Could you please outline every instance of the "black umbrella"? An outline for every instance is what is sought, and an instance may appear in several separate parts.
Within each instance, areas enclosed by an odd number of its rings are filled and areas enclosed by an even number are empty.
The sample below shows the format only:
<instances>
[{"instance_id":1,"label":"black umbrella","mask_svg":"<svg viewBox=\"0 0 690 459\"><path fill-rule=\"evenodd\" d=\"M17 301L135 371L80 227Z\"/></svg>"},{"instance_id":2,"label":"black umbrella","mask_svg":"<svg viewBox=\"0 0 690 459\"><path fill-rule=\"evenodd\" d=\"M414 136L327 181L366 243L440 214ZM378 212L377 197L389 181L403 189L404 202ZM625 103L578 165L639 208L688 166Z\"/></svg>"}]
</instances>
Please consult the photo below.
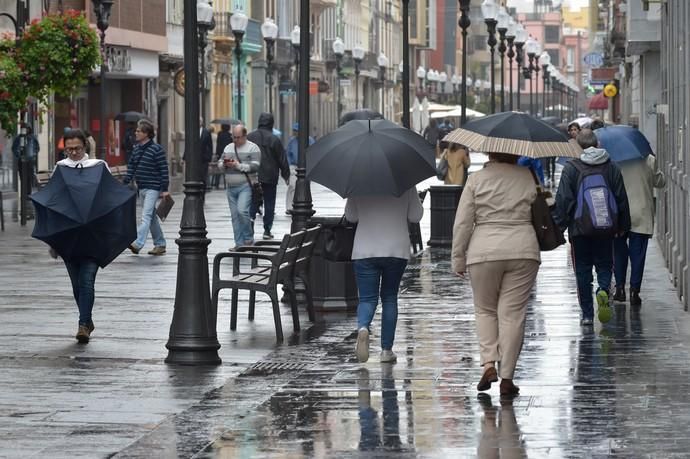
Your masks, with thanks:
<instances>
[{"instance_id":1,"label":"black umbrella","mask_svg":"<svg viewBox=\"0 0 690 459\"><path fill-rule=\"evenodd\" d=\"M32 236L49 244L65 260L83 257L93 257L101 267L105 267L137 238L136 213L136 193L113 178L103 163L90 168L58 166L46 187L31 196L36 210L36 221Z\"/></svg>"},{"instance_id":2,"label":"black umbrella","mask_svg":"<svg viewBox=\"0 0 690 459\"><path fill-rule=\"evenodd\" d=\"M129 111L123 112L115 116L115 120L118 120L128 122L136 122L143 118L148 118L145 114L139 112L133 111Z\"/></svg>"},{"instance_id":3,"label":"black umbrella","mask_svg":"<svg viewBox=\"0 0 690 459\"><path fill-rule=\"evenodd\" d=\"M554 127L530 115L519 112L503 112L474 120L469 122L462 127L453 131L444 137L444 141L465 145L473 150L489 153L504 153L535 158L550 157L579 157L581 150L575 142L570 142L567 136Z\"/></svg>"},{"instance_id":4,"label":"black umbrella","mask_svg":"<svg viewBox=\"0 0 690 459\"><path fill-rule=\"evenodd\" d=\"M365 108L363 109L359 109L348 112L342 115L338 125L339 127L343 126L350 121L355 120L380 120L385 118L381 113L371 109Z\"/></svg>"},{"instance_id":5,"label":"black umbrella","mask_svg":"<svg viewBox=\"0 0 690 459\"><path fill-rule=\"evenodd\" d=\"M424 138L412 131L397 125L387 120L354 120L323 137L307 148L307 178L323 185L344 197L370 195L389 195L400 196L407 190L426 178L435 175L435 150Z\"/></svg>"},{"instance_id":6,"label":"black umbrella","mask_svg":"<svg viewBox=\"0 0 690 459\"><path fill-rule=\"evenodd\" d=\"M214 124L227 125L234 126L241 123L239 120L230 118L218 118L211 120L210 124Z\"/></svg>"}]
</instances>

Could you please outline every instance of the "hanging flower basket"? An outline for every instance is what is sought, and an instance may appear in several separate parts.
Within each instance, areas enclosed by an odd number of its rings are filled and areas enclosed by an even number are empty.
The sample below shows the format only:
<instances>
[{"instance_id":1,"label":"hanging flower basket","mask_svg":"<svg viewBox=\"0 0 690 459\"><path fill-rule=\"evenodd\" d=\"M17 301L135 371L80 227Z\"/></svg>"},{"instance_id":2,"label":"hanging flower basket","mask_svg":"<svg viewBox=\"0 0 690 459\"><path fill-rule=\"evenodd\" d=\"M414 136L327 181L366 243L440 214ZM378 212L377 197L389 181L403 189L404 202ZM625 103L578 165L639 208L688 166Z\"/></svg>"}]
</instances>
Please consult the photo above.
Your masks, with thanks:
<instances>
[{"instance_id":1,"label":"hanging flower basket","mask_svg":"<svg viewBox=\"0 0 690 459\"><path fill-rule=\"evenodd\" d=\"M13 51L4 41L0 43L0 125L6 132L11 133L16 132L17 120L17 114L21 109L25 107L28 94L27 86L26 82L23 78L23 74L16 62L13 55Z\"/></svg>"}]
</instances>

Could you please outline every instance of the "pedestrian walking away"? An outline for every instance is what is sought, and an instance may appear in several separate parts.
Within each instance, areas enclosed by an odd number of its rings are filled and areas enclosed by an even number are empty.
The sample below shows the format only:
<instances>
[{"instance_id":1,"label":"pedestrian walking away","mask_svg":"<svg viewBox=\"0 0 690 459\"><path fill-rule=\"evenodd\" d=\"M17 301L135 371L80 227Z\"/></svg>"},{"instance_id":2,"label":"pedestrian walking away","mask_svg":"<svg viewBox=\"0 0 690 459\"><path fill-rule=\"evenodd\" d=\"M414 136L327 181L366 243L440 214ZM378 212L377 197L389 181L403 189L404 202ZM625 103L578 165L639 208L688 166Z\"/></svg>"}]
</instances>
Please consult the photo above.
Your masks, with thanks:
<instances>
[{"instance_id":1,"label":"pedestrian walking away","mask_svg":"<svg viewBox=\"0 0 690 459\"><path fill-rule=\"evenodd\" d=\"M247 128L239 123L232 128L232 135L233 143L227 145L218 163L218 167L225 171L226 191L230 211L235 247L254 244L254 233L251 216L252 196L252 184L256 182L262 156L260 148L254 143L247 139Z\"/></svg>"},{"instance_id":2,"label":"pedestrian walking away","mask_svg":"<svg viewBox=\"0 0 690 459\"><path fill-rule=\"evenodd\" d=\"M277 187L279 174L289 185L290 171L285 150L279 138L273 134L274 118L271 113L261 113L258 120L258 128L248 135L248 140L259 146L261 153L260 165L258 173L258 179L262 186L264 207L263 218L263 239L273 239L272 229L274 218ZM253 221L258 211L258 204L254 203L251 210L251 217Z\"/></svg>"},{"instance_id":3,"label":"pedestrian walking away","mask_svg":"<svg viewBox=\"0 0 690 459\"><path fill-rule=\"evenodd\" d=\"M147 254L158 256L166 254L166 240L163 233L160 220L155 211L158 199L169 195L169 174L166 154L162 146L154 142L155 128L152 122L146 119L140 119L135 130L136 145L129 160L127 174L123 182L128 184L134 181L136 183L142 207L141 222L137 231L137 239L129 247L132 253L137 254L145 247L149 231L153 238L154 247Z\"/></svg>"},{"instance_id":4,"label":"pedestrian walking away","mask_svg":"<svg viewBox=\"0 0 690 459\"><path fill-rule=\"evenodd\" d=\"M415 187L408 189L401 197L387 196L360 196L348 198L345 210L345 217L349 221L357 224L353 247L352 256L359 296L359 302L357 310L357 339L355 353L359 362L366 362L369 357L369 340L372 324L380 296L381 302L381 362L395 362L397 358L393 350L398 312L398 294L401 280L409 258L410 246L408 223L417 223L422 219L423 208Z\"/></svg>"},{"instance_id":5,"label":"pedestrian walking away","mask_svg":"<svg viewBox=\"0 0 690 459\"><path fill-rule=\"evenodd\" d=\"M447 143L447 148L442 152L440 160L447 162L447 171L445 177L443 178L444 184L457 185L464 185L468 175L468 171L471 164L468 149L461 145L454 143Z\"/></svg>"},{"instance_id":6,"label":"pedestrian walking away","mask_svg":"<svg viewBox=\"0 0 690 459\"><path fill-rule=\"evenodd\" d=\"M630 260L630 295L629 300L631 306L640 306L642 302L640 295L648 243L654 231L654 217L655 213L654 194L654 188L663 188L666 184L665 174L656 168L656 159L651 155L644 159L620 163L620 168L629 202L630 208L631 227L629 232L621 237L614 239L614 268L616 289L614 295L614 301L625 302L626 298L625 290L628 264Z\"/></svg>"},{"instance_id":7,"label":"pedestrian walking away","mask_svg":"<svg viewBox=\"0 0 690 459\"><path fill-rule=\"evenodd\" d=\"M480 350L480 363L484 369L476 390L485 391L501 377L500 392L503 396L516 396L520 389L512 382L523 342L527 303L536 278L541 260L537 237L531 222L531 205L535 201L537 191L529 169L517 165L518 155L489 152L489 159L484 168L469 177L460 199L454 223L451 261L453 271L462 279L469 273L474 299L476 324Z\"/></svg>"},{"instance_id":8,"label":"pedestrian walking away","mask_svg":"<svg viewBox=\"0 0 690 459\"><path fill-rule=\"evenodd\" d=\"M228 124L221 124L221 131L218 133L216 141L216 152L213 158L216 164L223 155L224 150L226 146L232 143L232 135L230 131L231 126ZM218 190L220 183L220 174L213 174L211 186Z\"/></svg>"},{"instance_id":9,"label":"pedestrian walking away","mask_svg":"<svg viewBox=\"0 0 690 459\"><path fill-rule=\"evenodd\" d=\"M594 315L592 293L593 274L591 269L596 269L598 286L596 293L598 308L598 317L601 322L608 322L612 315L609 298L613 271L613 255L614 237L622 235L630 230L630 214L628 200L622 174L618 166L611 161L606 150L598 147L598 142L593 130L584 129L577 135L577 142L584 150L579 159L570 160L564 167L556 197L554 220L564 231L567 227L577 285L578 301L582 312L581 325L592 326Z\"/></svg>"},{"instance_id":10,"label":"pedestrian walking away","mask_svg":"<svg viewBox=\"0 0 690 459\"><path fill-rule=\"evenodd\" d=\"M287 215L291 212L293 204L295 187L297 179L296 174L296 169L298 162L299 141L298 137L299 131L299 123L294 123L292 127L292 136L289 141L287 147L287 158L290 171L290 177L287 190L285 207ZM312 145L315 141L313 137L309 135L308 140L308 145Z\"/></svg>"}]
</instances>

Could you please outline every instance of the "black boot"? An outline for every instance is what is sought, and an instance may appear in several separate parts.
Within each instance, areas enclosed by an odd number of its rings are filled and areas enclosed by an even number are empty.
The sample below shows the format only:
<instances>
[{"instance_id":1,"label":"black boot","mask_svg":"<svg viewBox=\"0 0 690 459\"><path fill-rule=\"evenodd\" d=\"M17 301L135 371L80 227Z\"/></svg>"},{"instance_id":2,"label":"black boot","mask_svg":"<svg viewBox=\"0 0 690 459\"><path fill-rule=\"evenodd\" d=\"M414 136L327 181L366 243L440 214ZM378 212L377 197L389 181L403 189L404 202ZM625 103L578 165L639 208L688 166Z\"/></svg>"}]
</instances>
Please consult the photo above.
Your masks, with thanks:
<instances>
[{"instance_id":1,"label":"black boot","mask_svg":"<svg viewBox=\"0 0 690 459\"><path fill-rule=\"evenodd\" d=\"M619 302L625 302L626 300L626 296L624 287L620 287L616 286L615 293L613 297L613 300ZM631 294L632 296L632 292L631 290Z\"/></svg>"},{"instance_id":2,"label":"black boot","mask_svg":"<svg viewBox=\"0 0 690 459\"><path fill-rule=\"evenodd\" d=\"M639 295L639 289L630 288L630 302L631 306L641 306L642 302L642 301Z\"/></svg>"}]
</instances>

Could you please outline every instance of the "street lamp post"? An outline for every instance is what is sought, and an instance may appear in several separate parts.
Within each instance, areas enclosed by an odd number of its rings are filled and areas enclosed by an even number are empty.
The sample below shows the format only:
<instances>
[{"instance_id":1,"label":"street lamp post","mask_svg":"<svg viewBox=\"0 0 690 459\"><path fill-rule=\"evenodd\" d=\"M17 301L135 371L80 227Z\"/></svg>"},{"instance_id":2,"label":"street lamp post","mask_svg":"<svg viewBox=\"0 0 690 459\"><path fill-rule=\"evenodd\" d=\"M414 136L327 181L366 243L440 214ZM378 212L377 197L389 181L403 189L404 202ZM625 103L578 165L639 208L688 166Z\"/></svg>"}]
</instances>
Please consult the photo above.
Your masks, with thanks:
<instances>
[{"instance_id":1,"label":"street lamp post","mask_svg":"<svg viewBox=\"0 0 690 459\"><path fill-rule=\"evenodd\" d=\"M469 13L471 0L458 0L461 15L458 21L458 24L461 29L462 41L461 78L461 125L465 125L467 118L466 114L467 96L467 30L471 24Z\"/></svg>"},{"instance_id":2,"label":"street lamp post","mask_svg":"<svg viewBox=\"0 0 690 459\"><path fill-rule=\"evenodd\" d=\"M210 14L206 14L208 10L203 7L204 2L209 3L205 0L197 2L197 25L199 37L199 42L200 68L201 68L200 77L201 96L200 101L200 115L202 127L205 125L206 115L206 64L205 62L206 48L208 44L207 37L209 32L215 28L215 21L213 17L213 11L211 8Z\"/></svg>"},{"instance_id":3,"label":"street lamp post","mask_svg":"<svg viewBox=\"0 0 690 459\"><path fill-rule=\"evenodd\" d=\"M550 56L546 50L542 52L540 58L540 62L542 67L543 89L543 107L542 116L544 117L546 116L547 100L547 89L548 85L549 77L548 69L551 62Z\"/></svg>"},{"instance_id":4,"label":"street lamp post","mask_svg":"<svg viewBox=\"0 0 690 459\"><path fill-rule=\"evenodd\" d=\"M436 88L439 76L437 71L433 69L432 69L427 72L427 81L429 95L436 92Z\"/></svg>"},{"instance_id":5,"label":"street lamp post","mask_svg":"<svg viewBox=\"0 0 690 459\"><path fill-rule=\"evenodd\" d=\"M216 328L217 311L213 309L210 297L208 265L208 246L211 241L205 236L207 235L203 204L204 185L202 177L207 173L203 169L200 155L188 155L184 187L185 195L180 227L180 237L176 241L179 247L177 278L173 316L166 348L169 352L165 362L172 364L197 365L216 365L221 363L218 353L220 345L217 339ZM183 26L184 30L185 112L185 151L194 152L200 149L200 136L190 134L199 132L199 92L197 14L197 0L184 0ZM198 9L212 12L212 7L204 0Z\"/></svg>"},{"instance_id":6,"label":"street lamp post","mask_svg":"<svg viewBox=\"0 0 690 459\"><path fill-rule=\"evenodd\" d=\"M510 17L506 11L505 7L501 7L497 19L497 30L499 33L499 45L498 49L500 58L500 70L501 74L500 77L501 91L500 95L501 103L501 112L505 112L506 108L505 99L505 54L507 50L506 44L506 40L508 29L510 22Z\"/></svg>"},{"instance_id":7,"label":"street lamp post","mask_svg":"<svg viewBox=\"0 0 690 459\"><path fill-rule=\"evenodd\" d=\"M111 13L111 9L114 2L113 0L92 0L92 2L97 21L97 27L99 31L100 43L100 49L102 62L100 68L100 102L101 106L100 113L100 126L99 133L100 159L106 159L107 148L105 139L106 121L106 109L107 105L106 100L106 87L105 83L107 67L105 48L105 33L109 26L109 18Z\"/></svg>"},{"instance_id":8,"label":"street lamp post","mask_svg":"<svg viewBox=\"0 0 690 459\"><path fill-rule=\"evenodd\" d=\"M294 57L295 73L296 92L297 100L297 106L299 106L299 95L300 69L300 55L301 29L299 25L295 25L290 35L290 39L293 50ZM298 115L299 117L299 110Z\"/></svg>"},{"instance_id":9,"label":"street lamp post","mask_svg":"<svg viewBox=\"0 0 690 459\"><path fill-rule=\"evenodd\" d=\"M359 107L359 84L360 66L363 60L365 54L365 50L360 45L356 45L352 51L353 58L355 65L355 108L358 109Z\"/></svg>"},{"instance_id":10,"label":"street lamp post","mask_svg":"<svg viewBox=\"0 0 690 459\"><path fill-rule=\"evenodd\" d=\"M420 99L422 99L425 91L424 82L425 78L427 74L427 72L421 65L417 68L416 75L417 76L419 83L419 89Z\"/></svg>"},{"instance_id":11,"label":"street lamp post","mask_svg":"<svg viewBox=\"0 0 690 459\"><path fill-rule=\"evenodd\" d=\"M272 18L266 18L261 27L262 35L266 45L266 58L267 64L266 77L266 81L268 88L268 111L273 113L273 86L274 82L273 77L273 68L272 64L274 57L274 47L278 32L278 28Z\"/></svg>"},{"instance_id":12,"label":"street lamp post","mask_svg":"<svg viewBox=\"0 0 690 459\"><path fill-rule=\"evenodd\" d=\"M492 115L496 112L495 93L495 64L494 60L495 51L495 47L497 43L496 36L496 30L497 22L496 18L498 14L498 6L494 0L484 0L481 6L482 12L488 33L488 38L487 42L490 49L490 81L491 85L490 90L490 107Z\"/></svg>"},{"instance_id":13,"label":"street lamp post","mask_svg":"<svg viewBox=\"0 0 690 459\"><path fill-rule=\"evenodd\" d=\"M402 0L402 14L403 22L402 27L403 43L402 50L403 54L402 81L402 85L403 95L402 93L403 107L402 122L403 126L409 129L411 127L410 120L410 90L409 86L410 82L409 44L409 0Z\"/></svg>"},{"instance_id":14,"label":"street lamp post","mask_svg":"<svg viewBox=\"0 0 690 459\"><path fill-rule=\"evenodd\" d=\"M527 41L525 45L525 50L527 54L528 58L528 64L525 68L527 69L526 74L528 74L530 82L529 86L530 94L530 114L534 115L533 84L532 73L534 69L534 59L537 52L537 42L530 36Z\"/></svg>"},{"instance_id":15,"label":"street lamp post","mask_svg":"<svg viewBox=\"0 0 690 459\"><path fill-rule=\"evenodd\" d=\"M461 83L460 78L457 74L453 74L451 78L451 82L453 89L453 102L458 105L458 88Z\"/></svg>"},{"instance_id":16,"label":"street lamp post","mask_svg":"<svg viewBox=\"0 0 690 459\"><path fill-rule=\"evenodd\" d=\"M509 75L509 110L513 111L514 106L513 101L513 60L515 56L514 45L515 40L516 36L517 27L517 23L511 18L509 21L508 29L506 33L507 47L507 54L509 65L508 73Z\"/></svg>"},{"instance_id":17,"label":"street lamp post","mask_svg":"<svg viewBox=\"0 0 690 459\"><path fill-rule=\"evenodd\" d=\"M341 86L340 82L341 78L341 69L342 59L345 53L345 44L341 38L337 37L333 42L332 47L334 54L336 58L336 68L337 90L337 116L338 120L340 120L342 108L341 105Z\"/></svg>"},{"instance_id":18,"label":"street lamp post","mask_svg":"<svg viewBox=\"0 0 690 459\"><path fill-rule=\"evenodd\" d=\"M517 111L522 111L521 104L521 93L522 85L520 79L522 69L522 65L524 60L523 48L526 42L527 38L527 33L522 24L517 25L515 40L517 76L517 97L516 101L517 107Z\"/></svg>"},{"instance_id":19,"label":"street lamp post","mask_svg":"<svg viewBox=\"0 0 690 459\"><path fill-rule=\"evenodd\" d=\"M377 59L378 64L380 73L379 74L381 85L381 114L385 116L385 90L386 72L386 68L389 64L389 60L382 50Z\"/></svg>"},{"instance_id":20,"label":"street lamp post","mask_svg":"<svg viewBox=\"0 0 690 459\"><path fill-rule=\"evenodd\" d=\"M236 84L237 88L237 119L242 121L242 96L241 73L242 42L248 23L248 17L241 11L235 11L230 18L230 25L236 42L235 51L237 67L237 80Z\"/></svg>"},{"instance_id":21,"label":"street lamp post","mask_svg":"<svg viewBox=\"0 0 690 459\"><path fill-rule=\"evenodd\" d=\"M446 72L445 71L440 73L439 77L439 81L441 85L441 101L444 102L445 100L445 92L446 84L448 81L448 77Z\"/></svg>"}]
</instances>

